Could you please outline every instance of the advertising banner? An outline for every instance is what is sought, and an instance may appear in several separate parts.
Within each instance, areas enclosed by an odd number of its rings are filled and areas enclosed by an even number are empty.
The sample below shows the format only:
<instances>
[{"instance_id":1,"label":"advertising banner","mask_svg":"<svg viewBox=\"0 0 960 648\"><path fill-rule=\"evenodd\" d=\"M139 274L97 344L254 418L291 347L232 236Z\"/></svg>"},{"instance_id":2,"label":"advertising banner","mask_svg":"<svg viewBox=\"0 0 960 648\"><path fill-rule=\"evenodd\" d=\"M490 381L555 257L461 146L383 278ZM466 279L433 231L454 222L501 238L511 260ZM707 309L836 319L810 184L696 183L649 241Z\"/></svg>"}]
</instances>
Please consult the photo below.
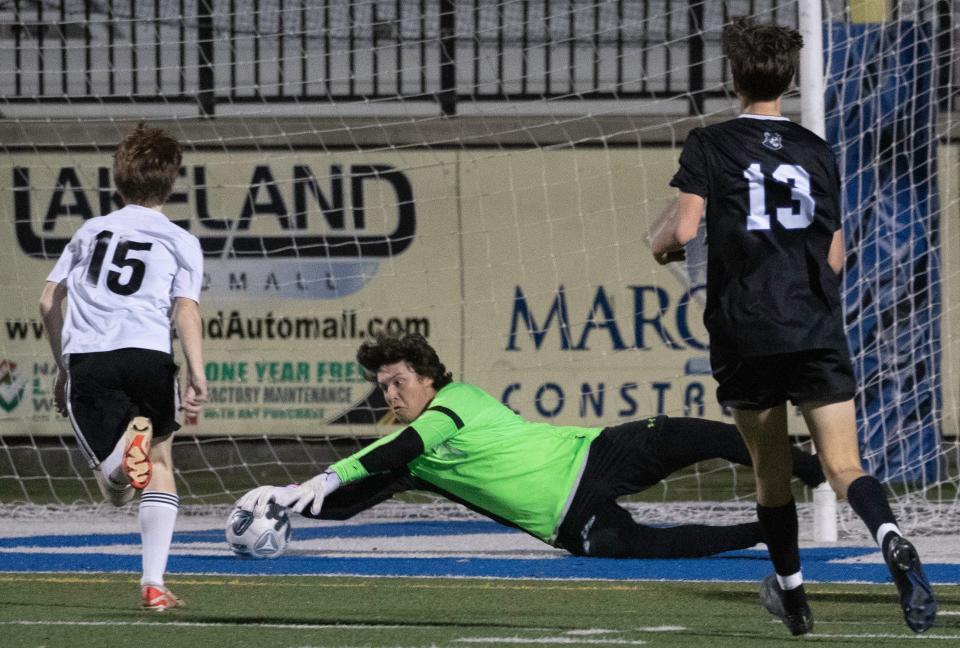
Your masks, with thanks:
<instances>
[{"instance_id":1,"label":"advertising banner","mask_svg":"<svg viewBox=\"0 0 960 648\"><path fill-rule=\"evenodd\" d=\"M435 334L441 326L460 330L460 279L444 276L431 281L433 264L455 268L458 243L454 166L433 156L292 154L288 151L275 155L256 153L187 154L176 189L164 213L199 237L205 254L205 281L201 301L209 406L191 431L214 434L353 434L351 421L373 423L377 412L363 406L373 385L365 381L355 360L356 345L379 330L420 332L434 341L441 352L456 356L456 338ZM0 192L8 226L0 254L0 271L11 280L3 285L3 340L0 350L0 433L69 434L69 426L53 412L51 391L55 369L35 305L47 274L81 220L118 208L122 202L112 189L109 154L18 155ZM360 405L362 418L348 414ZM325 426L341 419L348 425Z\"/></svg>"},{"instance_id":2,"label":"advertising banner","mask_svg":"<svg viewBox=\"0 0 960 648\"><path fill-rule=\"evenodd\" d=\"M649 228L674 192L667 184L676 167L677 149L624 147L555 150L486 148L449 151L242 151L188 152L166 215L198 236L205 252L205 282L201 306L210 403L199 420L189 422L186 433L204 435L374 435L392 431L383 401L354 360L358 345L379 331L422 333L432 343L456 379L476 383L528 419L579 425L605 425L658 413L732 420L717 404L708 359L708 338L702 322L703 262L694 246L688 267L656 265L646 242ZM109 153L86 152L11 153L1 171L0 206L6 226L0 241L0 316L0 434L70 435L69 425L54 412L51 392L55 370L37 308L40 290L60 251L83 220L121 206L112 186Z\"/></svg>"},{"instance_id":3,"label":"advertising banner","mask_svg":"<svg viewBox=\"0 0 960 648\"><path fill-rule=\"evenodd\" d=\"M675 150L512 152L499 155L465 154L462 167L466 331L465 374L527 418L582 425L603 425L657 413L722 418L707 359L708 340L702 321L703 284L690 282L653 262L646 239L649 227L674 191L667 186L676 166Z\"/></svg>"}]
</instances>

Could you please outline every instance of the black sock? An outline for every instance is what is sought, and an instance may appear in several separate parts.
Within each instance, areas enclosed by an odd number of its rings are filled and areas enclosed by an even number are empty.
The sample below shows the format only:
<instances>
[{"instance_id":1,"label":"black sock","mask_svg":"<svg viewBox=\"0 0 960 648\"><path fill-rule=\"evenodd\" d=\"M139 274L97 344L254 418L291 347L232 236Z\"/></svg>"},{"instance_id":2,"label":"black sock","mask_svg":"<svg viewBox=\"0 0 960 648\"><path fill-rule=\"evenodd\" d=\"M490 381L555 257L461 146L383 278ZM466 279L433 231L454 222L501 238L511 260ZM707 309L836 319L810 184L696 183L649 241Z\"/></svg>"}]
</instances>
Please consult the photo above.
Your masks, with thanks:
<instances>
[{"instance_id":1,"label":"black sock","mask_svg":"<svg viewBox=\"0 0 960 648\"><path fill-rule=\"evenodd\" d=\"M882 485L874 476L865 475L851 482L848 488L847 499L850 505L867 526L872 537L876 539L877 532L881 525L887 523L896 525L896 521L889 504L886 494Z\"/></svg>"},{"instance_id":2,"label":"black sock","mask_svg":"<svg viewBox=\"0 0 960 648\"><path fill-rule=\"evenodd\" d=\"M777 507L768 507L757 504L757 510L758 520L775 570L778 575L787 576L797 573L801 569L798 542L798 521L795 501L791 499L787 504Z\"/></svg>"},{"instance_id":3,"label":"black sock","mask_svg":"<svg viewBox=\"0 0 960 648\"><path fill-rule=\"evenodd\" d=\"M784 595L783 600L784 606L788 613L796 613L801 608L807 604L805 592L803 584L791 590L783 590Z\"/></svg>"}]
</instances>

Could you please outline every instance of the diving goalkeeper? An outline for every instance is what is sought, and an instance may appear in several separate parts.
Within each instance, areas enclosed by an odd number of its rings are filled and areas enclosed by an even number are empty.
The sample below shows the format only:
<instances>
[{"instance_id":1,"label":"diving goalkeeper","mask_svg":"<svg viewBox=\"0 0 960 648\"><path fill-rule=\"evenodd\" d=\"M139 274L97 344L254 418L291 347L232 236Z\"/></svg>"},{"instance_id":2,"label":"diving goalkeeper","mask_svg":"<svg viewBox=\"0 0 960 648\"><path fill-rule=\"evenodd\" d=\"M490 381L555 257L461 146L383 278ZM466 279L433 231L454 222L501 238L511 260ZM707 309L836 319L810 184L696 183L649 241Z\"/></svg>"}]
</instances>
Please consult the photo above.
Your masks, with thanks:
<instances>
[{"instance_id":1,"label":"diving goalkeeper","mask_svg":"<svg viewBox=\"0 0 960 648\"><path fill-rule=\"evenodd\" d=\"M356 356L368 379L377 383L394 415L407 426L373 443L298 486L260 486L243 496L238 505L247 510L264 510L270 501L316 519L344 520L406 490L429 490L506 525L520 529L549 544L579 556L631 558L696 557L750 547L762 541L758 522L720 526L687 524L662 528L637 523L628 511L617 504L617 498L650 488L675 470L714 457L749 466L750 457L734 425L691 418L652 417L610 427L565 427L526 421L495 398L470 384L454 382L433 348L418 334L396 337L382 335L360 346ZM794 472L808 487L824 481L818 459L794 448Z\"/></svg>"}]
</instances>

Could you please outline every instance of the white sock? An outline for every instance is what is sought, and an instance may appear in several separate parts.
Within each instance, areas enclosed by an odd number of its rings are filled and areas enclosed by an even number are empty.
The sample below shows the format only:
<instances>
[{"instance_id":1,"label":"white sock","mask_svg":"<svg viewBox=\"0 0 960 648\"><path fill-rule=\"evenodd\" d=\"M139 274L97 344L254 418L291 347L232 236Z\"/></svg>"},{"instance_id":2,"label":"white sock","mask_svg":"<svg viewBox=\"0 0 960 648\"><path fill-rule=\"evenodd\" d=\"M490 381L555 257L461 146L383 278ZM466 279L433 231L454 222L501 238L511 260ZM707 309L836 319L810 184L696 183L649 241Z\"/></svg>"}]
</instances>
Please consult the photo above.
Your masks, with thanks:
<instances>
[{"instance_id":1,"label":"white sock","mask_svg":"<svg viewBox=\"0 0 960 648\"><path fill-rule=\"evenodd\" d=\"M883 523L878 529L876 535L876 541L881 550L884 550L883 544L883 540L889 532L894 532L899 536L903 536L897 525L892 523Z\"/></svg>"},{"instance_id":2,"label":"white sock","mask_svg":"<svg viewBox=\"0 0 960 648\"><path fill-rule=\"evenodd\" d=\"M794 589L803 584L802 570L787 576L782 576L776 573L776 577L781 589L785 591Z\"/></svg>"},{"instance_id":3,"label":"white sock","mask_svg":"<svg viewBox=\"0 0 960 648\"><path fill-rule=\"evenodd\" d=\"M143 569L141 585L150 584L163 586L165 573L171 542L179 507L179 497L175 494L160 492L148 492L141 496L139 511L142 545L142 561Z\"/></svg>"},{"instance_id":4,"label":"white sock","mask_svg":"<svg viewBox=\"0 0 960 648\"><path fill-rule=\"evenodd\" d=\"M126 484L127 480L122 472L121 466L125 448L122 439L117 445L109 456L101 462L100 467L102 475L117 484L122 485Z\"/></svg>"}]
</instances>

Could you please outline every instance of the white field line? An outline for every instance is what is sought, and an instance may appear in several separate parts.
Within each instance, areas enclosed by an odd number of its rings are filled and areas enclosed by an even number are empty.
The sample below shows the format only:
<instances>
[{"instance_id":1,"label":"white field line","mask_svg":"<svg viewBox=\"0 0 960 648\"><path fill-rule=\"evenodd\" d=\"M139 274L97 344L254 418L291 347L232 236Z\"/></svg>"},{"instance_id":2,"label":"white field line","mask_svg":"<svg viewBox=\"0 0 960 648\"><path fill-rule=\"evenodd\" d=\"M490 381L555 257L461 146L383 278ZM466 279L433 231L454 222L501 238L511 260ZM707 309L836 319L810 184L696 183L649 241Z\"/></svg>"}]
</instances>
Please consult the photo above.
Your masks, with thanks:
<instances>
[{"instance_id":1,"label":"white field line","mask_svg":"<svg viewBox=\"0 0 960 648\"><path fill-rule=\"evenodd\" d=\"M926 634L919 635L913 634L899 634L863 633L841 634L813 632L803 636L813 639L821 639L825 638L834 639L859 639L896 640L898 643L905 640L912 641L960 641L960 635L948 635Z\"/></svg>"},{"instance_id":2,"label":"white field line","mask_svg":"<svg viewBox=\"0 0 960 648\"><path fill-rule=\"evenodd\" d=\"M584 644L601 645L644 645L648 643L644 640L606 639L589 639L563 636L555 637L549 637L527 638L515 637L471 637L454 639L453 642L468 643L518 644L573 644L580 645Z\"/></svg>"},{"instance_id":3,"label":"white field line","mask_svg":"<svg viewBox=\"0 0 960 648\"><path fill-rule=\"evenodd\" d=\"M633 628L634 631L652 633L685 631L687 628L680 626L655 626L651 627L643 627Z\"/></svg>"},{"instance_id":4,"label":"white field line","mask_svg":"<svg viewBox=\"0 0 960 648\"><path fill-rule=\"evenodd\" d=\"M590 629L577 629L567 631L563 634L573 636L611 634L618 634L625 631L617 630L597 628ZM677 632L687 630L682 626L652 626L648 627L643 627L631 628L632 631L643 632Z\"/></svg>"}]
</instances>

